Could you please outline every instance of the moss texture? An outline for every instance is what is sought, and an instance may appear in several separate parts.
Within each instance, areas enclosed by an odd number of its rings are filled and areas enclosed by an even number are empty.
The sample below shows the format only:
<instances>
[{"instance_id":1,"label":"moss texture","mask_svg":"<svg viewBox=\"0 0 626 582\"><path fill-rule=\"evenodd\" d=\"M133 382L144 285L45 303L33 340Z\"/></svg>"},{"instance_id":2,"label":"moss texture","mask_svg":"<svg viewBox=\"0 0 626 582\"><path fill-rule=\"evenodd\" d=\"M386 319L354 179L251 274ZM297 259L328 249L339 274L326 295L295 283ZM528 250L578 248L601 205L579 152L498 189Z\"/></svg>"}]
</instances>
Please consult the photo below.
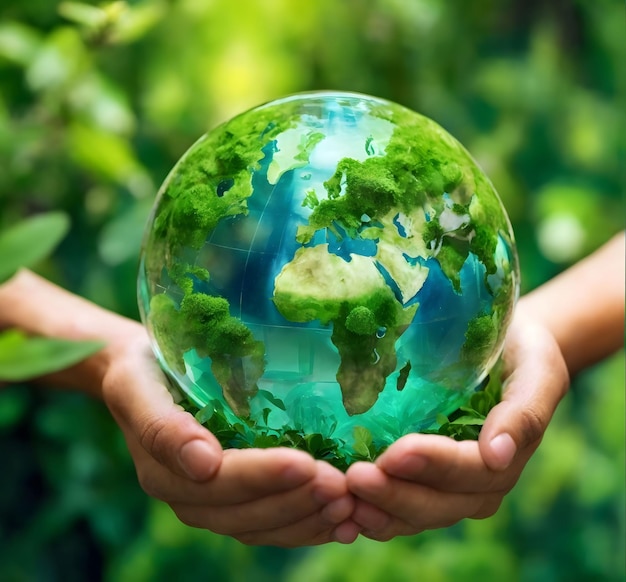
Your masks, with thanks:
<instances>
[{"instance_id":1,"label":"moss texture","mask_svg":"<svg viewBox=\"0 0 626 582\"><path fill-rule=\"evenodd\" d=\"M399 106L372 99L369 114L395 126L383 152L376 156L372 137L365 141L366 158L361 161L347 157L338 161L335 171L324 184L325 192L307 191L302 205L311 209L309 223L298 228L297 241L303 246L275 279L274 303L284 318L296 322L318 321L332 325L332 340L342 358L337 376L349 414L363 413L372 406L397 364L394 344L412 320L419 305L405 306L403 302L423 284L427 271L415 263L416 256L435 257L457 293L461 292L459 272L471 252L486 266L486 280L497 271L495 256L499 233L506 235L511 230L493 187L464 148L431 120ZM209 274L178 260L187 249L198 250L221 219L247 214L253 171L259 168L266 147L282 133L297 126L300 119L298 99L287 100L277 105L264 106L235 118L201 138L178 163L164 184L154 219L154 228L146 242L148 279L157 281L164 270L183 294L179 303L158 294L152 299L149 318L166 360L174 369L183 370L182 354L191 348L212 359L212 370L224 392L224 397L237 414L249 413L249 400L264 369L264 346L239 319L230 316L227 300L195 292L193 280L208 281ZM511 304L513 290L510 279L498 288L491 313L478 315L469 325L461 356L466 363L479 362L497 337ZM378 268L373 270L355 255L350 264L324 248L307 246L319 229L329 229L339 238L376 239ZM301 139L293 162L305 165L313 149L326 137L321 131L308 131ZM420 223L409 235L390 234L400 213ZM384 274L396 281L404 274L403 286L393 295ZM405 386L412 366L408 362L399 377L398 390Z\"/></svg>"}]
</instances>

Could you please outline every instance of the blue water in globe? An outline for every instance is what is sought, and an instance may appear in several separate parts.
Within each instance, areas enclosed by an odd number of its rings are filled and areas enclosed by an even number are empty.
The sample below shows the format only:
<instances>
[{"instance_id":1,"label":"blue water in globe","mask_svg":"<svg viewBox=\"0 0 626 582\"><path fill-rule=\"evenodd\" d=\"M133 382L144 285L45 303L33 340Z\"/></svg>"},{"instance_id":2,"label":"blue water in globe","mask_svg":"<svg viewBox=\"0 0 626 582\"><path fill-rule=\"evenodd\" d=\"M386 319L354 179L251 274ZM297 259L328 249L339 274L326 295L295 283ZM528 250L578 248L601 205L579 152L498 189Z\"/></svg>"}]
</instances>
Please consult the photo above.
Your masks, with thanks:
<instances>
[{"instance_id":1,"label":"blue water in globe","mask_svg":"<svg viewBox=\"0 0 626 582\"><path fill-rule=\"evenodd\" d=\"M165 371L201 411L199 416L226 446L284 445L319 434L325 454L348 462L363 456L363 445L378 452L405 434L436 428L438 415L447 415L463 404L485 379L499 355L519 284L511 227L494 189L461 145L430 120L385 100L347 93L312 93L293 96L252 110L219 127L195 144L176 166L161 189L146 236L139 277L139 304L157 355Z\"/></svg>"}]
</instances>

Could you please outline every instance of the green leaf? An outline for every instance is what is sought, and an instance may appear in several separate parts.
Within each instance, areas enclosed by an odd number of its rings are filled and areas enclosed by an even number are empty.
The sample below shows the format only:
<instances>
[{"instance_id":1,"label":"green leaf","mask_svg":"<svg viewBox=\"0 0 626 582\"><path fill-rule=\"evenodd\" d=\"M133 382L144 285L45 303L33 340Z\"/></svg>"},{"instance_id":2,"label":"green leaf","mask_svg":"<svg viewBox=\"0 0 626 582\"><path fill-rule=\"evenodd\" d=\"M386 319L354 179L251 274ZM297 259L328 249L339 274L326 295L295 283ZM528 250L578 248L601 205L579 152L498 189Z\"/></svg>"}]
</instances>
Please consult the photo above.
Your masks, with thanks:
<instances>
[{"instance_id":1,"label":"green leaf","mask_svg":"<svg viewBox=\"0 0 626 582\"><path fill-rule=\"evenodd\" d=\"M73 160L84 170L92 172L102 178L126 185L137 179L144 180L145 173L137 160L129 139L83 123L75 122L68 130L68 149Z\"/></svg>"},{"instance_id":2,"label":"green leaf","mask_svg":"<svg viewBox=\"0 0 626 582\"><path fill-rule=\"evenodd\" d=\"M449 423L455 425L465 425L482 426L484 423L484 418L475 417L473 416L465 415L457 418Z\"/></svg>"},{"instance_id":3,"label":"green leaf","mask_svg":"<svg viewBox=\"0 0 626 582\"><path fill-rule=\"evenodd\" d=\"M28 65L32 60L36 54L41 44L40 33L35 29L17 22L5 22L0 25L0 57L21 65Z\"/></svg>"},{"instance_id":4,"label":"green leaf","mask_svg":"<svg viewBox=\"0 0 626 582\"><path fill-rule=\"evenodd\" d=\"M78 31L70 27L61 27L53 30L46 38L40 49L35 54L26 71L26 80L28 85L33 91L46 93L59 91L64 95L71 87L75 87L79 79L89 72L91 66L90 55Z\"/></svg>"},{"instance_id":5,"label":"green leaf","mask_svg":"<svg viewBox=\"0 0 626 582\"><path fill-rule=\"evenodd\" d=\"M370 446L372 443L372 437L371 433L366 427L356 426L353 431L354 437L354 450L357 454L361 455L366 458L370 458Z\"/></svg>"},{"instance_id":6,"label":"green leaf","mask_svg":"<svg viewBox=\"0 0 626 582\"><path fill-rule=\"evenodd\" d=\"M98 243L98 248L101 258L109 265L118 265L130 259L136 259L140 251L143 232L153 200L147 199L135 204L127 211L111 221L102 229Z\"/></svg>"},{"instance_id":7,"label":"green leaf","mask_svg":"<svg viewBox=\"0 0 626 582\"><path fill-rule=\"evenodd\" d=\"M69 228L69 220L66 214L59 212L51 212L32 217L22 221L0 234L0 284L14 275L17 270L22 267L30 267L49 255L66 234Z\"/></svg>"},{"instance_id":8,"label":"green leaf","mask_svg":"<svg viewBox=\"0 0 626 582\"><path fill-rule=\"evenodd\" d=\"M121 1L112 1L100 7L96 7L80 2L63 2L59 5L58 12L64 17L82 26L87 33L101 42L112 44L129 43L142 37L161 20L164 12L159 4L146 3L136 6L129 6L127 2Z\"/></svg>"},{"instance_id":9,"label":"green leaf","mask_svg":"<svg viewBox=\"0 0 626 582\"><path fill-rule=\"evenodd\" d=\"M107 13L104 9L79 2L62 2L58 8L59 14L67 19L90 28L94 28L105 25L109 17Z\"/></svg>"},{"instance_id":10,"label":"green leaf","mask_svg":"<svg viewBox=\"0 0 626 582\"><path fill-rule=\"evenodd\" d=\"M437 424L442 425L447 424L448 422L448 418L444 415L440 413L438 415L437 413L436 420Z\"/></svg>"},{"instance_id":11,"label":"green leaf","mask_svg":"<svg viewBox=\"0 0 626 582\"><path fill-rule=\"evenodd\" d=\"M492 395L485 391L481 391L473 395L467 406L460 408L463 410L484 418L495 405L497 403Z\"/></svg>"},{"instance_id":12,"label":"green leaf","mask_svg":"<svg viewBox=\"0 0 626 582\"><path fill-rule=\"evenodd\" d=\"M83 360L103 348L103 343L95 341L75 341L60 339L29 337L17 330L9 330L0 334L0 380L7 381L23 381L62 370Z\"/></svg>"},{"instance_id":13,"label":"green leaf","mask_svg":"<svg viewBox=\"0 0 626 582\"><path fill-rule=\"evenodd\" d=\"M304 439L306 446L307 450L312 454L318 458L316 453L322 449L324 445L324 439L322 435L318 433L314 433L305 436Z\"/></svg>"},{"instance_id":14,"label":"green leaf","mask_svg":"<svg viewBox=\"0 0 626 582\"><path fill-rule=\"evenodd\" d=\"M130 43L142 37L162 19L164 12L161 6L158 4L143 3L145 4L127 8L113 24L109 41L116 44L121 43Z\"/></svg>"},{"instance_id":15,"label":"green leaf","mask_svg":"<svg viewBox=\"0 0 626 582\"><path fill-rule=\"evenodd\" d=\"M276 407L281 410L285 411L286 409L285 405L282 401L267 390L259 389L258 391L258 395L263 397Z\"/></svg>"}]
</instances>

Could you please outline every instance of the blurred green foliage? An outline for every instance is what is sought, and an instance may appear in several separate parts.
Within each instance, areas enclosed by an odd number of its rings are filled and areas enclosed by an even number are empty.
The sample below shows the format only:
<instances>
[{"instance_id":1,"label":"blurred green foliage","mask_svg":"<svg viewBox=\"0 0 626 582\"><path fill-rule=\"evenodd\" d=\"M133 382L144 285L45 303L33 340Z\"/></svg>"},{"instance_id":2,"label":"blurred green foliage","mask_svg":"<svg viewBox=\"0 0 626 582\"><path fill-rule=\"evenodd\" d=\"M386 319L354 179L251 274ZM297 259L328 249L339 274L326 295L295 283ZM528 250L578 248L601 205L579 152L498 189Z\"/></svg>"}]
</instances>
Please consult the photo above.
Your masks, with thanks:
<instances>
[{"instance_id":1,"label":"blurred green foliage","mask_svg":"<svg viewBox=\"0 0 626 582\"><path fill-rule=\"evenodd\" d=\"M76 342L55 338L29 337L19 329L0 330L0 381L23 381L39 377L52 372L62 370L86 358L104 346L99 342ZM21 220L0 233L0 285L8 280L22 267L31 267L49 255L66 233L69 227L69 220L63 212L48 212Z\"/></svg>"},{"instance_id":2,"label":"blurred green foliage","mask_svg":"<svg viewBox=\"0 0 626 582\"><path fill-rule=\"evenodd\" d=\"M624 226L624 100L626 82L623 5L612 0L469 0L461 3L442 0L319 0L315 2L201 0L114 2L105 5L43 0L3 0L0 9L0 231L29 216L56 209L71 216L72 228L54 256L40 264L40 273L108 308L136 318L135 274L143 227L158 186L179 156L207 129L249 107L294 91L329 88L364 92L388 98L434 118L464 143L491 177L507 206L517 237L525 290L533 288L594 249ZM624 459L624 358L622 353L578 377L520 482L495 517L384 544L361 540L349 547L334 545L291 551L243 546L232 540L180 525L166 506L148 499L139 489L122 437L102 405L77 394L52 393L32 387L12 386L0 390L0 581L94 580L131 581L186 580L348 582L426 580L623 581L625 536Z\"/></svg>"},{"instance_id":3,"label":"blurred green foliage","mask_svg":"<svg viewBox=\"0 0 626 582\"><path fill-rule=\"evenodd\" d=\"M68 231L69 227L69 220L65 214L57 212L48 212L19 221L0 233L0 256L2 256L2 263L0 267L0 284L10 279L21 267L32 267L51 253Z\"/></svg>"}]
</instances>

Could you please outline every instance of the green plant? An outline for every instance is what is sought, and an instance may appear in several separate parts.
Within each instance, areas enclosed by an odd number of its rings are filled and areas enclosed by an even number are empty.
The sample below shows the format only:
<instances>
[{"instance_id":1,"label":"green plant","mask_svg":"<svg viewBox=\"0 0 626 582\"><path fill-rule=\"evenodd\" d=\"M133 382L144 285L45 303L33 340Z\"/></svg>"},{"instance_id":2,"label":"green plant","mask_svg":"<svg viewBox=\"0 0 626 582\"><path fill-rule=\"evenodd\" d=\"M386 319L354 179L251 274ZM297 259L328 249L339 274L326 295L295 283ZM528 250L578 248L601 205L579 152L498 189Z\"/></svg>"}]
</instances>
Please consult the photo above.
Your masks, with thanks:
<instances>
[{"instance_id":1,"label":"green plant","mask_svg":"<svg viewBox=\"0 0 626 582\"><path fill-rule=\"evenodd\" d=\"M0 332L0 380L18 382L58 371L77 363L102 348L101 342L93 341L84 341L78 342L53 338L30 337L18 330L11 329ZM59 212L50 212L23 220L0 234L0 285L11 278L20 268L33 266L49 255L65 235L69 227L68 216Z\"/></svg>"},{"instance_id":2,"label":"green plant","mask_svg":"<svg viewBox=\"0 0 626 582\"><path fill-rule=\"evenodd\" d=\"M233 422L233 416L219 401L214 400L201 410L184 396L180 403L186 410L195 415L196 419L210 430L225 448L263 448L284 446L303 450L318 459L324 460L343 471L347 470L350 464L357 461L373 461L387 448L387 444L373 441L371 432L365 427L356 426L353 432L354 444L349 448L344 441L327 438L318 433L306 434L301 431L293 429L279 433L274 430L258 425L250 419L239 419ZM447 416L441 415L437 417L437 427L422 432L447 436L460 440L477 440L488 411L500 401L502 386L502 366L499 362L490 376L486 378L480 389L475 392L466 404ZM285 404L268 392L266 396L277 409L285 410ZM265 413L270 413L269 407Z\"/></svg>"}]
</instances>

